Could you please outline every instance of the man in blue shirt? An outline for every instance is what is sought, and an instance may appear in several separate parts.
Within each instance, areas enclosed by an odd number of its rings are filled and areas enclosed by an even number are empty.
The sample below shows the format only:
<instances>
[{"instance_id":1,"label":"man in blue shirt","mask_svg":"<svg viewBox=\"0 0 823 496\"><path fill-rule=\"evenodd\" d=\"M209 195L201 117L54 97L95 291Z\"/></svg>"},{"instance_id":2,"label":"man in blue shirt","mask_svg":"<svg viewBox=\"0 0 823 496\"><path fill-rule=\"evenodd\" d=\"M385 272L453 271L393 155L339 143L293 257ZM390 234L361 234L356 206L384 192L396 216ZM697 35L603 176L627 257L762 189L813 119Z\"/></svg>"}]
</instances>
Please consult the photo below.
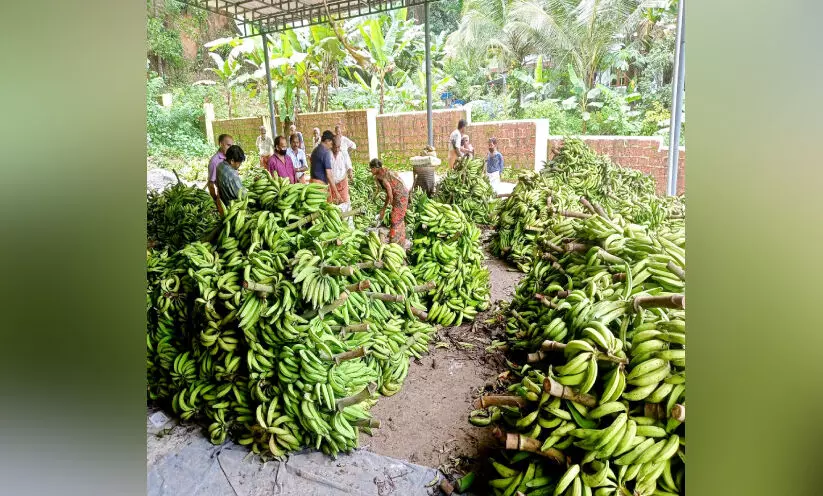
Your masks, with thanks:
<instances>
[{"instance_id":1,"label":"man in blue shirt","mask_svg":"<svg viewBox=\"0 0 823 496\"><path fill-rule=\"evenodd\" d=\"M504 167L504 162L502 154L497 150L497 141L495 137L493 137L488 140L488 148L489 152L486 158L486 172L489 180L493 188L496 189L500 182L500 175Z\"/></svg>"},{"instance_id":2,"label":"man in blue shirt","mask_svg":"<svg viewBox=\"0 0 823 496\"><path fill-rule=\"evenodd\" d=\"M315 148L312 152L310 158L310 175L312 183L318 183L327 185L329 189L329 201L335 203L339 196L336 187L329 177L332 173L332 155L330 150L334 139L334 134L329 130L325 130L322 135L320 143Z\"/></svg>"}]
</instances>

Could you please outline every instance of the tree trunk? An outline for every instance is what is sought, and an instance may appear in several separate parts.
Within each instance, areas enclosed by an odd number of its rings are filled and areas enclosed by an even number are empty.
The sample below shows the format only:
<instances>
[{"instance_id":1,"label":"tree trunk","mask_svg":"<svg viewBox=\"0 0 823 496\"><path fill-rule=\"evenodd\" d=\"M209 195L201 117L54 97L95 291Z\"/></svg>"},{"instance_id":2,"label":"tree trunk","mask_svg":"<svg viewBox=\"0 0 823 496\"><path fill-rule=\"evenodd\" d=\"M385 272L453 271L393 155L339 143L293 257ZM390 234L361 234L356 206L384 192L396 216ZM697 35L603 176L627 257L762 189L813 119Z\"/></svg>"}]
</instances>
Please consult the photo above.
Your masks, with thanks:
<instances>
[{"instance_id":1,"label":"tree trunk","mask_svg":"<svg viewBox=\"0 0 823 496\"><path fill-rule=\"evenodd\" d=\"M232 117L232 90L231 88L227 88L227 102L228 118L231 119Z\"/></svg>"},{"instance_id":2,"label":"tree trunk","mask_svg":"<svg viewBox=\"0 0 823 496\"><path fill-rule=\"evenodd\" d=\"M379 78L380 76L380 82L379 105L379 114L384 114L384 105L385 83L385 75L380 72Z\"/></svg>"}]
</instances>

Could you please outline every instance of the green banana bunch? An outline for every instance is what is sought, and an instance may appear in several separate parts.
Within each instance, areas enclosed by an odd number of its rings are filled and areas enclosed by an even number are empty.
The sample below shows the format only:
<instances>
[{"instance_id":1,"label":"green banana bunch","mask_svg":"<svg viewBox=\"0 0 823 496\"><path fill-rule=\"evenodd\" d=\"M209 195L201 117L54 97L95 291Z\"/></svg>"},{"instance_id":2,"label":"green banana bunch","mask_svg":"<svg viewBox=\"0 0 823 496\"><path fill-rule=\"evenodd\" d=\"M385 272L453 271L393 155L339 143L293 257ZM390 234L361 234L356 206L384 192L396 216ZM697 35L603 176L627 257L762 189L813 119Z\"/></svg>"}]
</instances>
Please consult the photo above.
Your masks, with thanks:
<instances>
[{"instance_id":1,"label":"green banana bunch","mask_svg":"<svg viewBox=\"0 0 823 496\"><path fill-rule=\"evenodd\" d=\"M491 253L515 263L522 271L528 272L539 256L538 234L549 228L560 234L564 228L556 225L567 223L566 219L553 214L579 209L581 196L600 207L604 215L610 218L621 217L654 231L665 230L673 225L682 230L684 226L685 197L660 197L656 195L654 180L638 171L613 165L606 156L596 154L579 139L566 139L558 152L539 173L522 175L512 194L498 205L496 230L491 243ZM613 226L592 226L599 235Z\"/></svg>"},{"instance_id":2,"label":"green banana bunch","mask_svg":"<svg viewBox=\"0 0 823 496\"><path fill-rule=\"evenodd\" d=\"M438 202L449 204L459 207L461 211L465 213L466 217L476 224L488 224L492 223L493 202L496 198L495 192L492 187L485 172L485 165L483 159L472 159L464 158L457 161L454 166L438 184L437 193L434 198Z\"/></svg>"},{"instance_id":3,"label":"green banana bunch","mask_svg":"<svg viewBox=\"0 0 823 496\"><path fill-rule=\"evenodd\" d=\"M151 192L147 194L147 237L150 242L154 242L157 248L165 247L173 251L179 250L189 243L199 240L218 226L219 222L219 215L214 202L211 197L205 190L194 187L190 187L180 182L161 192Z\"/></svg>"},{"instance_id":4,"label":"green banana bunch","mask_svg":"<svg viewBox=\"0 0 823 496\"><path fill-rule=\"evenodd\" d=\"M465 320L473 320L477 313L488 308L490 300L489 272L483 265L484 257L480 247L480 231L462 212L458 207L429 200L424 197L415 206L419 220L409 257L414 261L412 271L418 280L433 281L437 286L426 294L431 302L428 320L446 326L452 325L459 326Z\"/></svg>"}]
</instances>

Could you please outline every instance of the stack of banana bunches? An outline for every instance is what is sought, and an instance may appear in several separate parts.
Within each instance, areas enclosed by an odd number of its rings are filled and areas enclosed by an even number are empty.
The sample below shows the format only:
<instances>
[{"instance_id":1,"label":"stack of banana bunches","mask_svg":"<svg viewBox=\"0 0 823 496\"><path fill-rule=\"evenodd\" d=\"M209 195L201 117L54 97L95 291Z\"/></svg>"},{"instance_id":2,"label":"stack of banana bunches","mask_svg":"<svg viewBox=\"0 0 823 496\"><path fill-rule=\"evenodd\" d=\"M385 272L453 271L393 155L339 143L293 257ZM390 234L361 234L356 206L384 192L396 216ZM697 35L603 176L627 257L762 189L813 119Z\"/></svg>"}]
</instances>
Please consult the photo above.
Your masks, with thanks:
<instances>
[{"instance_id":1,"label":"stack of banana bunches","mask_svg":"<svg viewBox=\"0 0 823 496\"><path fill-rule=\"evenodd\" d=\"M148 398L171 409L184 420L202 423L213 443L220 444L230 438L265 457L279 458L309 445L333 456L357 447L359 433L380 425L369 413L377 394L394 395L407 377L410 358L425 354L434 331L419 295L432 289L432 285L419 283L406 261L406 254L398 245L381 243L376 235L352 230L336 207L327 203L327 189L317 185L289 184L287 180L265 176L249 181L247 198L233 202L209 240L193 242L174 252L149 250L147 254L147 349Z\"/></svg>"},{"instance_id":2,"label":"stack of banana bunches","mask_svg":"<svg viewBox=\"0 0 823 496\"><path fill-rule=\"evenodd\" d=\"M634 224L583 198L575 212L553 210L543 233L534 240L540 251L505 312L507 340L503 343L516 373L508 394L479 397L470 416L471 423L492 428L506 448L492 461L490 494L664 496L685 494L685 232L682 220L664 221L652 231L646 225Z\"/></svg>"},{"instance_id":3,"label":"stack of banana bunches","mask_svg":"<svg viewBox=\"0 0 823 496\"><path fill-rule=\"evenodd\" d=\"M493 254L511 262L524 272L528 272L541 253L535 243L548 224L553 222L555 212L570 212L579 207L578 200L583 197L599 206L602 212L613 212L632 222L643 225L653 232L670 222L672 214L683 219L685 207L684 197L664 197L656 195L655 180L641 172L613 164L607 156L597 154L579 139L567 139L557 154L539 173L525 174L521 176L511 195L499 205L496 211L496 228L490 247Z\"/></svg>"}]
</instances>

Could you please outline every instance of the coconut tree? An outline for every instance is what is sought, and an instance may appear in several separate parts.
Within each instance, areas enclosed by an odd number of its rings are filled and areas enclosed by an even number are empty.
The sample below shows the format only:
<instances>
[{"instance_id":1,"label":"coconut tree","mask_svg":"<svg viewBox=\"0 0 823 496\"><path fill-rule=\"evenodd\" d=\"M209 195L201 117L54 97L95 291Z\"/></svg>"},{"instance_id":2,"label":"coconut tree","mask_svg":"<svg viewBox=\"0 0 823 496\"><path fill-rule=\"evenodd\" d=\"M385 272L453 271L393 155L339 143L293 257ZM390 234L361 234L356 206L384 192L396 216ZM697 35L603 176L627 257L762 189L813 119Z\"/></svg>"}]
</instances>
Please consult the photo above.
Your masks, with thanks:
<instances>
[{"instance_id":1,"label":"coconut tree","mask_svg":"<svg viewBox=\"0 0 823 496\"><path fill-rule=\"evenodd\" d=\"M580 101L582 108L586 109L586 97L596 86L596 76L598 72L610 68L621 49L623 40L635 30L649 8L659 4L661 0L521 0L511 10L510 22L525 31L533 42L536 49L550 57L556 66L570 66L582 85L578 92L584 97Z\"/></svg>"},{"instance_id":2,"label":"coconut tree","mask_svg":"<svg viewBox=\"0 0 823 496\"><path fill-rule=\"evenodd\" d=\"M535 53L534 41L520 26L513 22L512 13L520 0L467 0L464 4L463 13L456 31L450 34L447 40L446 49L447 56L453 58L464 58L470 67L481 68L491 67L503 71L520 67L528 56Z\"/></svg>"}]
</instances>

